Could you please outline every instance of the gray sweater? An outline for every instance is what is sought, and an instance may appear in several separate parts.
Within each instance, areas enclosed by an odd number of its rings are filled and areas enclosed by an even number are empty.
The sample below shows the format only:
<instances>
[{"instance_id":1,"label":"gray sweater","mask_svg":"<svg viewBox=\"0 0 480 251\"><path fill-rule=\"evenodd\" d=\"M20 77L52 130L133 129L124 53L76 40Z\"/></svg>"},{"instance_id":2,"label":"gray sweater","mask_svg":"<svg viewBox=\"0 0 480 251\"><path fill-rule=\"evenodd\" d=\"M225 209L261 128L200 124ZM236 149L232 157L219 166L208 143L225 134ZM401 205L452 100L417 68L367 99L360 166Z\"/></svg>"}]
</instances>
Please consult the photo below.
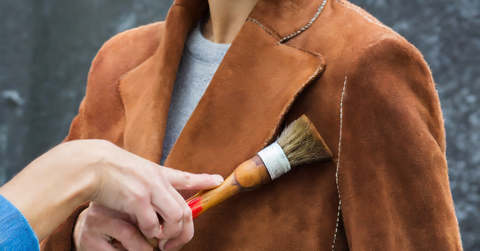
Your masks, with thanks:
<instances>
[{"instance_id":1,"label":"gray sweater","mask_svg":"<svg viewBox=\"0 0 480 251\"><path fill-rule=\"evenodd\" d=\"M186 123L206 90L213 76L227 51L230 46L229 44L222 44L214 43L204 38L200 30L201 20L188 37L186 41L176 78L176 81L173 90L169 111L166 129L166 133L163 146L163 151L160 164L163 164Z\"/></svg>"}]
</instances>

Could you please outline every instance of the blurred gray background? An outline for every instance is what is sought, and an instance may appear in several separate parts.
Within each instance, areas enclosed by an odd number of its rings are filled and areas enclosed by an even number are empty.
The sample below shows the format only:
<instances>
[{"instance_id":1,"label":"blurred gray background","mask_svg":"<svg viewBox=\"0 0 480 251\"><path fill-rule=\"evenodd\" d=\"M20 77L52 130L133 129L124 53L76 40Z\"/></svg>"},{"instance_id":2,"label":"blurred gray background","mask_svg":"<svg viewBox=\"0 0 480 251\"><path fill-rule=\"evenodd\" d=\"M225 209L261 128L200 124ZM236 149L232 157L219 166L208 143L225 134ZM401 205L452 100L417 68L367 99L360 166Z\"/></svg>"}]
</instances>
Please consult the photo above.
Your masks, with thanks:
<instances>
[{"instance_id":1,"label":"blurred gray background","mask_svg":"<svg viewBox=\"0 0 480 251\"><path fill-rule=\"evenodd\" d=\"M164 19L172 1L148 0L73 0L69 1L51 0L0 0L0 185L5 183L32 160L60 142L67 135L70 122L76 114L80 102L85 92L86 79L91 61L102 44L117 33L137 26ZM405 37L422 51L433 72L442 104L448 143L447 151L451 186L465 250L469 251L480 250L480 153L479 149L480 131L480 24L480 0L389 0L353 0L352 2L362 7Z\"/></svg>"}]
</instances>

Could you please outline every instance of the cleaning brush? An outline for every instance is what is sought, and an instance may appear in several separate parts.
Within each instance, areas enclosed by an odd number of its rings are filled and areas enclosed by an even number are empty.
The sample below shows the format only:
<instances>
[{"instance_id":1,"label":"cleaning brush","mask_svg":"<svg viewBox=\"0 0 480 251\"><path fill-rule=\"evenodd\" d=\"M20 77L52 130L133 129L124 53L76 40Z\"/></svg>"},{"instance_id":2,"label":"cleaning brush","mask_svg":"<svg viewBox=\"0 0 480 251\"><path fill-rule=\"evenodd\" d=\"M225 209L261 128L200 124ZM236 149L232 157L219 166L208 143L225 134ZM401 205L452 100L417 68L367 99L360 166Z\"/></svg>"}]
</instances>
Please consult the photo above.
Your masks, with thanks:
<instances>
[{"instance_id":1,"label":"cleaning brush","mask_svg":"<svg viewBox=\"0 0 480 251\"><path fill-rule=\"evenodd\" d=\"M223 201L239 193L255 189L277 178L291 170L292 167L313 162L330 160L333 155L314 126L307 116L303 115L286 127L276 141L259 152L253 157L239 165L230 176L229 175L221 185L213 189L205 191L201 191L194 196L188 199L187 203L192 210L193 220L209 209ZM158 240L154 238L148 238L149 243L157 247Z\"/></svg>"},{"instance_id":2,"label":"cleaning brush","mask_svg":"<svg viewBox=\"0 0 480 251\"><path fill-rule=\"evenodd\" d=\"M200 192L186 201L192 210L192 214L194 219L210 208L227 199L241 192L252 190L277 178L289 171L294 167L300 165L318 161L325 161L332 158L332 153L312 123L307 116L303 115L286 127L276 141L256 154L255 156L239 165L229 177L218 187L211 190Z\"/></svg>"}]
</instances>

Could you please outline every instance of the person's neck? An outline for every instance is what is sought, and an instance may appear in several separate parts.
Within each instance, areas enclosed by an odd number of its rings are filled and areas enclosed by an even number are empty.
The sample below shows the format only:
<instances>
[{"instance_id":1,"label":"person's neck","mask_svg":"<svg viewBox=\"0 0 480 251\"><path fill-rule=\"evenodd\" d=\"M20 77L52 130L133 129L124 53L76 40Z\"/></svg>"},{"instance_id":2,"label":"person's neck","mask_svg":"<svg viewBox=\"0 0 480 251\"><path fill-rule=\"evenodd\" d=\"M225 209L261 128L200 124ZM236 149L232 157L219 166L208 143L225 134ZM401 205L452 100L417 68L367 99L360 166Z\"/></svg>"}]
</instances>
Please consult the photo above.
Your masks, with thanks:
<instances>
[{"instance_id":1,"label":"person's neck","mask_svg":"<svg viewBox=\"0 0 480 251\"><path fill-rule=\"evenodd\" d=\"M213 42L218 43L230 44L232 42L239 31L258 0L208 0L209 4L209 17L205 25L202 30L202 33L205 38Z\"/></svg>"}]
</instances>

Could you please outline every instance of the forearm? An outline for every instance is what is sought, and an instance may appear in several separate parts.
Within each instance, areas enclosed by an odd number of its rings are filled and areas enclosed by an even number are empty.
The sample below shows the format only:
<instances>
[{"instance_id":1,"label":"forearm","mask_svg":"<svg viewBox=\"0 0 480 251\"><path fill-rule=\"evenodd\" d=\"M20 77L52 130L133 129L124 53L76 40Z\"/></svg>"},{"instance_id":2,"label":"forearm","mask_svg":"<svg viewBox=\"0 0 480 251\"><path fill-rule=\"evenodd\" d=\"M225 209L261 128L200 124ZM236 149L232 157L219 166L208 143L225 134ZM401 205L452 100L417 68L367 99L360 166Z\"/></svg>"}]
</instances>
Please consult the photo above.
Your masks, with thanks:
<instances>
[{"instance_id":1,"label":"forearm","mask_svg":"<svg viewBox=\"0 0 480 251\"><path fill-rule=\"evenodd\" d=\"M0 193L20 210L34 230L40 241L42 240L61 223L65 220L68 216L78 205L92 197L94 190L96 180L95 171L92 165L86 164L86 161L79 157L75 147L65 146L61 148L56 148L35 160L9 182L0 188Z\"/></svg>"}]
</instances>

